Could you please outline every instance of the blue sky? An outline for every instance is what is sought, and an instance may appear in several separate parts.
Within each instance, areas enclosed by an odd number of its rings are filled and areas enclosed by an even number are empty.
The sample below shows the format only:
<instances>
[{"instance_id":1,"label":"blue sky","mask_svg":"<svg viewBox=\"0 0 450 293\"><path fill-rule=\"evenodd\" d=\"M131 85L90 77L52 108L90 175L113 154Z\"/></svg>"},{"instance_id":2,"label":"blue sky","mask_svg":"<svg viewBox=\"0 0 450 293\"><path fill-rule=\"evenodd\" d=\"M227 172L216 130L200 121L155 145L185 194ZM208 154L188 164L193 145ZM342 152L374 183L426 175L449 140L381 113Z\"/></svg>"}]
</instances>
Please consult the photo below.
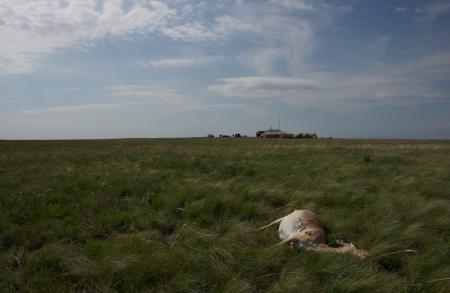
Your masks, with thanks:
<instances>
[{"instance_id":1,"label":"blue sky","mask_svg":"<svg viewBox=\"0 0 450 293\"><path fill-rule=\"evenodd\" d=\"M204 1L175 0L159 1L137 0L2 0L0 4L0 139L102 138L203 136L209 133L238 133L254 135L255 131L278 125L278 114L281 118L282 129L291 132L317 132L319 136L383 138L450 138L450 1L332 0L238 0Z\"/></svg>"}]
</instances>

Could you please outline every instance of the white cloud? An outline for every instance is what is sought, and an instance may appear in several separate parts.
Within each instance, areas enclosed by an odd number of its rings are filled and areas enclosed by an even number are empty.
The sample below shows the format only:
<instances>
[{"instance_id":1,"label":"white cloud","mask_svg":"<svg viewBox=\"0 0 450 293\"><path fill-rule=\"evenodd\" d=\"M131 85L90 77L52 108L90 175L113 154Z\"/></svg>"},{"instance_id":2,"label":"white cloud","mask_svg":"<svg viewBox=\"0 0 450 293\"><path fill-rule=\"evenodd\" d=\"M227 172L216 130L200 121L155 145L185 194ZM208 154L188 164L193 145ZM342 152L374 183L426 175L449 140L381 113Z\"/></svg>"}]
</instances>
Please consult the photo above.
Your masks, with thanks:
<instances>
[{"instance_id":1,"label":"white cloud","mask_svg":"<svg viewBox=\"0 0 450 293\"><path fill-rule=\"evenodd\" d=\"M140 66L145 67L182 67L198 65L213 63L225 59L221 56L196 56L198 57L184 58L177 58L165 59L153 60L139 61L137 62Z\"/></svg>"},{"instance_id":2,"label":"white cloud","mask_svg":"<svg viewBox=\"0 0 450 293\"><path fill-rule=\"evenodd\" d=\"M228 15L224 15L215 18L215 25L213 29L217 35L222 36L227 36L233 33L240 32L254 32L258 30L256 29L255 29L254 25L246 22L240 19Z\"/></svg>"},{"instance_id":3,"label":"white cloud","mask_svg":"<svg viewBox=\"0 0 450 293\"><path fill-rule=\"evenodd\" d=\"M109 38L128 38L132 35L157 34L170 38L175 41L193 42L200 41L222 41L239 32L254 32L253 26L237 18L227 15L216 16L210 20L199 12L204 10L206 5L199 3L195 6L177 1L107 0L68 0L64 2L57 0L3 0L0 5L0 73L30 73L40 66L38 58L65 48L87 48L99 41Z\"/></svg>"},{"instance_id":4,"label":"white cloud","mask_svg":"<svg viewBox=\"0 0 450 293\"><path fill-rule=\"evenodd\" d=\"M112 110L127 107L137 106L143 108L162 114L196 111L200 111L210 109L203 103L193 99L189 96L181 93L176 90L155 85L132 84L130 85L120 85L101 88L100 90L110 97L115 99L113 102L105 103L91 103L76 105L70 105L52 106L36 109L26 109L19 112L23 115L44 115L53 113L76 112L96 112L104 110Z\"/></svg>"},{"instance_id":5,"label":"white cloud","mask_svg":"<svg viewBox=\"0 0 450 293\"><path fill-rule=\"evenodd\" d=\"M312 6L313 5L306 2L308 1L300 0L270 0L271 3L279 5L285 8L291 9L302 10L312 10L315 8Z\"/></svg>"},{"instance_id":6,"label":"white cloud","mask_svg":"<svg viewBox=\"0 0 450 293\"><path fill-rule=\"evenodd\" d=\"M138 1L125 11L122 0L115 0L100 2L93 0L73 0L64 5L59 1L41 0L32 1L24 0L3 0L0 4L0 73L25 73L32 72L38 65L36 59L44 54L51 53L63 48L83 46L108 37L122 37L129 34L150 32L155 31L166 25L170 20L176 16L176 12L160 1L149 1L145 5L143 1Z\"/></svg>"},{"instance_id":7,"label":"white cloud","mask_svg":"<svg viewBox=\"0 0 450 293\"><path fill-rule=\"evenodd\" d=\"M283 99L287 94L290 95L295 94L298 90L305 89L310 89L320 87L319 83L315 80L302 78L278 77L272 77L250 76L251 77L229 78L219 80L219 83L208 87L209 90L227 97L234 97L259 98L265 99L266 98L278 98Z\"/></svg>"},{"instance_id":8,"label":"white cloud","mask_svg":"<svg viewBox=\"0 0 450 293\"><path fill-rule=\"evenodd\" d=\"M313 20L290 13L290 8L266 5L261 5L251 2L236 8L243 22L251 24L253 29L251 35L250 41L253 46L239 53L238 59L241 64L251 70L254 75L276 75L287 71L292 75L304 70L304 65L305 61L313 51L315 44L314 33L325 21L322 14L326 14L326 10L320 13L314 10L308 10L308 13L314 16Z\"/></svg>"},{"instance_id":9,"label":"white cloud","mask_svg":"<svg viewBox=\"0 0 450 293\"><path fill-rule=\"evenodd\" d=\"M174 89L164 87L156 85L134 84L129 84L125 85L120 85L102 88L110 97L119 97L131 102L138 103L143 103L159 109L163 112L170 113L193 111L199 111L209 109L206 105L197 99L195 99L188 95L180 92Z\"/></svg>"},{"instance_id":10,"label":"white cloud","mask_svg":"<svg viewBox=\"0 0 450 293\"><path fill-rule=\"evenodd\" d=\"M429 5L423 9L416 9L417 14L417 18L421 21L431 21L435 19L441 15L450 12L450 2L448 1L438 1Z\"/></svg>"},{"instance_id":11,"label":"white cloud","mask_svg":"<svg viewBox=\"0 0 450 293\"><path fill-rule=\"evenodd\" d=\"M303 104L321 108L340 111L363 109L373 106L388 105L409 105L440 101L450 101L450 94L443 89L439 90L433 86L438 81L446 81L450 79L450 54L446 52L425 57L416 61L403 64L391 65L374 65L365 70L350 74L321 71L311 72L303 78L291 77L273 77L257 76L222 79L209 87L210 91L225 97L231 97L251 99L258 99L264 101L276 101L291 104Z\"/></svg>"},{"instance_id":12,"label":"white cloud","mask_svg":"<svg viewBox=\"0 0 450 293\"><path fill-rule=\"evenodd\" d=\"M67 112L91 111L94 111L106 109L113 109L118 108L122 106L121 104L107 103L105 104L86 104L67 106L58 106L48 107L41 109L28 110L24 110L20 112L23 115L42 115L50 113Z\"/></svg>"},{"instance_id":13,"label":"white cloud","mask_svg":"<svg viewBox=\"0 0 450 293\"><path fill-rule=\"evenodd\" d=\"M186 97L175 90L155 85L135 84L127 84L125 85L120 85L108 87L104 87L103 90L106 91L109 96L126 98L130 98L149 99L158 100L175 103L185 101Z\"/></svg>"},{"instance_id":14,"label":"white cloud","mask_svg":"<svg viewBox=\"0 0 450 293\"><path fill-rule=\"evenodd\" d=\"M212 30L208 30L204 24L200 22L192 22L194 23L185 24L172 27L166 27L162 28L161 33L166 36L170 37L171 39L185 41L203 41L214 40L218 37Z\"/></svg>"},{"instance_id":15,"label":"white cloud","mask_svg":"<svg viewBox=\"0 0 450 293\"><path fill-rule=\"evenodd\" d=\"M270 75L278 65L279 66L284 60L285 62L288 55L286 48L255 48L253 49L242 53L238 56L238 60L241 64L259 74Z\"/></svg>"},{"instance_id":16,"label":"white cloud","mask_svg":"<svg viewBox=\"0 0 450 293\"><path fill-rule=\"evenodd\" d=\"M336 8L339 10L345 12L350 12L354 11L354 9L353 5L349 4L345 5L341 5Z\"/></svg>"},{"instance_id":17,"label":"white cloud","mask_svg":"<svg viewBox=\"0 0 450 293\"><path fill-rule=\"evenodd\" d=\"M428 55L414 62L401 66L397 71L401 71L397 74L405 73L409 75L413 74L413 75L418 77L418 82L429 81L433 81L437 82L442 81L446 81L450 80L450 52L448 51Z\"/></svg>"},{"instance_id":18,"label":"white cloud","mask_svg":"<svg viewBox=\"0 0 450 293\"><path fill-rule=\"evenodd\" d=\"M207 24L198 20L178 25L163 27L160 32L163 35L177 41L193 42L198 41L212 41L225 40L230 37L230 35L241 32L254 32L255 30L252 25L241 20L227 15L223 15L215 18L213 24Z\"/></svg>"}]
</instances>

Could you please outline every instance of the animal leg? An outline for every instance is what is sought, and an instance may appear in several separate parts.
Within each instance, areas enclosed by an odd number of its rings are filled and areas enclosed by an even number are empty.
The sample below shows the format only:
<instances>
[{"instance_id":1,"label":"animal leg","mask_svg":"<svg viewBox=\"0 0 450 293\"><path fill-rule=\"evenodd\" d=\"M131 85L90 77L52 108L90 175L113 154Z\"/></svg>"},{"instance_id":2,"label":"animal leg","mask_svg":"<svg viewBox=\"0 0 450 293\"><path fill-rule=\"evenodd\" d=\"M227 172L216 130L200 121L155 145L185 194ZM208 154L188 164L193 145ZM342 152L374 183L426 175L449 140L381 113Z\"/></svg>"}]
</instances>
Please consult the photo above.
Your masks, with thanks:
<instances>
[{"instance_id":1,"label":"animal leg","mask_svg":"<svg viewBox=\"0 0 450 293\"><path fill-rule=\"evenodd\" d=\"M310 250L318 252L335 253L350 253L362 259L363 259L369 256L369 255L366 251L358 249L353 245L352 244L348 245L347 244L342 242L343 246L336 248L323 244L308 247L307 250Z\"/></svg>"},{"instance_id":2,"label":"animal leg","mask_svg":"<svg viewBox=\"0 0 450 293\"><path fill-rule=\"evenodd\" d=\"M298 240L298 239L297 235L293 235L274 245L272 246L277 246L288 243L288 244L297 240Z\"/></svg>"}]
</instances>

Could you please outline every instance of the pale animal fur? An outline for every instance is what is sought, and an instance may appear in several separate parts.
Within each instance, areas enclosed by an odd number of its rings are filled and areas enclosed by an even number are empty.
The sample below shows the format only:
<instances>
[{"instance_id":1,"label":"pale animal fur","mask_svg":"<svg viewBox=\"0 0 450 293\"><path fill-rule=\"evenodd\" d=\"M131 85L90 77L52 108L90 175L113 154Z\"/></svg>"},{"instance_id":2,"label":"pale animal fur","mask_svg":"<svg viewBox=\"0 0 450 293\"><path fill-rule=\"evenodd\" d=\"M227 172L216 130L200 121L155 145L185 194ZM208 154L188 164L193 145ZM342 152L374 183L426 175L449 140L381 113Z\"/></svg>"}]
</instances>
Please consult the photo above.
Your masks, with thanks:
<instances>
[{"instance_id":1,"label":"pale animal fur","mask_svg":"<svg viewBox=\"0 0 450 293\"><path fill-rule=\"evenodd\" d=\"M339 247L331 247L326 244L326 232L317 214L308 210L295 210L295 211L265 226L258 229L258 231L279 223L279 237L282 241L275 245L288 244L302 250L310 250L320 252L351 253L361 258L365 258L369 256L368 252L362 249L358 249L353 243L345 243L341 240L336 241Z\"/></svg>"}]
</instances>

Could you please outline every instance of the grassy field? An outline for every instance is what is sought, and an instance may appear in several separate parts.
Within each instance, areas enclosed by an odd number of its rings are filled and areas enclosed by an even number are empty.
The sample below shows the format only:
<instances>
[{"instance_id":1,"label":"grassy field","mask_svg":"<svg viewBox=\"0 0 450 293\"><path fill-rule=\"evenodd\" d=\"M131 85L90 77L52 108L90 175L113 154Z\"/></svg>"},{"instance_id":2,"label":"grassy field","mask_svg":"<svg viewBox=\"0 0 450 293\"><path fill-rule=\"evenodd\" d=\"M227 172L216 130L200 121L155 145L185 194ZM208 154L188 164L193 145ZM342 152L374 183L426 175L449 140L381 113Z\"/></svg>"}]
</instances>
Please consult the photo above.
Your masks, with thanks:
<instances>
[{"instance_id":1,"label":"grassy field","mask_svg":"<svg viewBox=\"0 0 450 293\"><path fill-rule=\"evenodd\" d=\"M0 141L0 292L334 292L450 292L450 141L358 140L306 140L250 139L182 139L71 141ZM354 256L294 251L289 246L269 247L279 241L276 228L258 232L251 231L295 209L310 209L319 214L328 231L328 243L338 239L354 242L371 253L371 259L361 260Z\"/></svg>"}]
</instances>

